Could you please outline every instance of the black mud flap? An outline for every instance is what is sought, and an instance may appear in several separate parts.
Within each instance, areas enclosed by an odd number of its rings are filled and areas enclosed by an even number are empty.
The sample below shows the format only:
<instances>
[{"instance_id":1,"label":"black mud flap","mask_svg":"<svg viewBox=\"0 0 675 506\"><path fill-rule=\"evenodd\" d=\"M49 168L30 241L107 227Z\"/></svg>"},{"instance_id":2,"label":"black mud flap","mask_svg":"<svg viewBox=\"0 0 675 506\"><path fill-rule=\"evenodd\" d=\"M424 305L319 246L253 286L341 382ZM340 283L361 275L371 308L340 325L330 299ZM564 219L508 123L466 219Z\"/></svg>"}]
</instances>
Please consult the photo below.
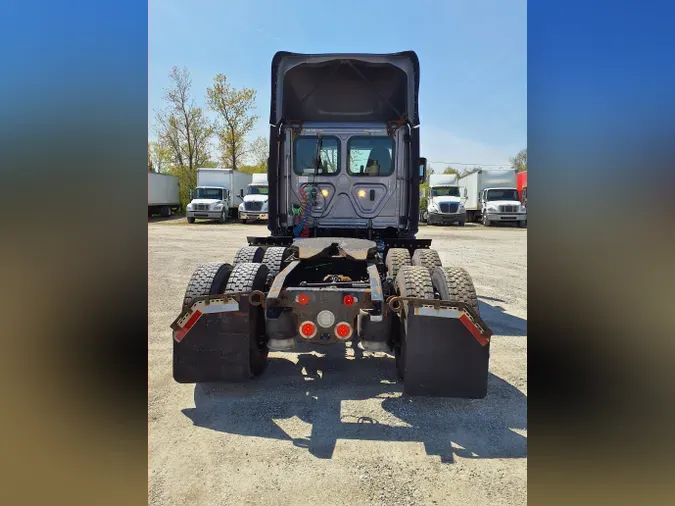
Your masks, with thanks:
<instances>
[{"instance_id":1,"label":"black mud flap","mask_svg":"<svg viewBox=\"0 0 675 506\"><path fill-rule=\"evenodd\" d=\"M490 340L491 332L474 311L467 306L459 303L455 309L425 307L410 301L407 317L405 356L404 391L408 395L466 398L484 398L487 393L487 388Z\"/></svg>"},{"instance_id":2,"label":"black mud flap","mask_svg":"<svg viewBox=\"0 0 675 506\"><path fill-rule=\"evenodd\" d=\"M252 376L250 356L250 304L247 297L241 297L238 303L231 301L213 301L208 305L184 311L171 326L173 330L173 375L176 382L187 383L231 381L244 381ZM225 311L208 313L210 304L212 309L219 302L229 303L229 308Z\"/></svg>"}]
</instances>

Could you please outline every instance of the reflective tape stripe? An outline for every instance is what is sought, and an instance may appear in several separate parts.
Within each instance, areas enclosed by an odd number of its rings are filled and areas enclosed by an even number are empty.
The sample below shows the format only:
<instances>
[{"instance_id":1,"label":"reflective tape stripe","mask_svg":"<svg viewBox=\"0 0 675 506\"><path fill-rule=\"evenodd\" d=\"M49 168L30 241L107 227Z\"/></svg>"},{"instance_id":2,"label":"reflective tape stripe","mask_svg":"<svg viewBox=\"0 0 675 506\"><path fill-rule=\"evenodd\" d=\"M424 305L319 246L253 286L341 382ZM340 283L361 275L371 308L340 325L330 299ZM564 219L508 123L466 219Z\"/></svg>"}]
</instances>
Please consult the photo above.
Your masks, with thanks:
<instances>
[{"instance_id":1,"label":"reflective tape stripe","mask_svg":"<svg viewBox=\"0 0 675 506\"><path fill-rule=\"evenodd\" d=\"M484 337L476 326L466 314L462 313L459 319L464 325L471 333L481 346L485 347L490 341Z\"/></svg>"},{"instance_id":2,"label":"reflective tape stripe","mask_svg":"<svg viewBox=\"0 0 675 506\"><path fill-rule=\"evenodd\" d=\"M239 304L235 301L231 301L225 304L211 304L207 305L205 304L200 305L200 311L205 314L209 314L223 312L230 312L239 310Z\"/></svg>"},{"instance_id":3,"label":"reflective tape stripe","mask_svg":"<svg viewBox=\"0 0 675 506\"><path fill-rule=\"evenodd\" d=\"M194 314L191 316L182 328L174 333L174 338L177 342L181 342L187 333L197 321L201 317L202 313L198 310L195 310Z\"/></svg>"}]
</instances>

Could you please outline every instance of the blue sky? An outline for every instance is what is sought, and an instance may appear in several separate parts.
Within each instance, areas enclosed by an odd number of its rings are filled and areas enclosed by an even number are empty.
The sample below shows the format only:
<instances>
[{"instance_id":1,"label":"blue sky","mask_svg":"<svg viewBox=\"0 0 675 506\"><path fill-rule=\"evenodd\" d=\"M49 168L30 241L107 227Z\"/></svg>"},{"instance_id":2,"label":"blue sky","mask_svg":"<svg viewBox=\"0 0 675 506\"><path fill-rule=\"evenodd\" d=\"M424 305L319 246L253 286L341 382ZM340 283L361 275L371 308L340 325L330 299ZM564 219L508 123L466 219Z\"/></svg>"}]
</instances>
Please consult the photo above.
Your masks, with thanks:
<instances>
[{"instance_id":1,"label":"blue sky","mask_svg":"<svg viewBox=\"0 0 675 506\"><path fill-rule=\"evenodd\" d=\"M161 106L162 91L168 84L168 72L173 65L186 66L192 74L194 97L203 106L205 91L216 73L225 73L233 86L254 88L258 91L256 112L260 118L251 137L266 135L270 90L270 62L277 50L308 53L339 52L392 52L411 49L417 52L421 65L420 105L422 154L430 160L486 164L508 164L508 158L527 145L527 9L525 0L384 1L346 0L331 2L298 0L287 4L263 1L248 2L149 0L149 119L151 127L155 109Z\"/></svg>"}]
</instances>

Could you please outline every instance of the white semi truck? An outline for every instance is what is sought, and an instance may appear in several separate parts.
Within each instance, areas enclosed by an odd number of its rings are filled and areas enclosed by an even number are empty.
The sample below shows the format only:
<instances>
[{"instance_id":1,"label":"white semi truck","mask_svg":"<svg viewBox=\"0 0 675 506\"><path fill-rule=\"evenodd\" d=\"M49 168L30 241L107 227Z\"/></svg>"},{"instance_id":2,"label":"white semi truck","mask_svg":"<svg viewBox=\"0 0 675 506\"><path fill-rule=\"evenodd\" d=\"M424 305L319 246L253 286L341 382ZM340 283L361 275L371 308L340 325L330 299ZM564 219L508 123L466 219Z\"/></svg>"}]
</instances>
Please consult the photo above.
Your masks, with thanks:
<instances>
[{"instance_id":1,"label":"white semi truck","mask_svg":"<svg viewBox=\"0 0 675 506\"><path fill-rule=\"evenodd\" d=\"M460 188L458 184L458 178L456 174L432 174L429 178L429 193L426 217L428 225L441 224L447 224L456 223L461 226L465 226L466 216L466 212L464 206L464 199L460 193Z\"/></svg>"},{"instance_id":2,"label":"white semi truck","mask_svg":"<svg viewBox=\"0 0 675 506\"><path fill-rule=\"evenodd\" d=\"M215 168L197 168L197 186L193 193L191 202L187 205L186 214L188 223L194 223L196 218L205 219L218 219L220 223L224 223L228 217L236 217L239 202L235 199L243 200L245 191L251 180L250 174L231 169Z\"/></svg>"},{"instance_id":3,"label":"white semi truck","mask_svg":"<svg viewBox=\"0 0 675 506\"><path fill-rule=\"evenodd\" d=\"M168 217L180 208L179 188L178 177L170 175L150 172L148 174L148 216L159 214L164 217Z\"/></svg>"},{"instance_id":4,"label":"white semi truck","mask_svg":"<svg viewBox=\"0 0 675 506\"><path fill-rule=\"evenodd\" d=\"M465 207L468 221L480 221L486 226L490 226L497 222L515 222L521 227L525 227L527 222L527 214L526 209L520 202L516 185L516 169L482 169L459 179L459 186L464 187Z\"/></svg>"},{"instance_id":5,"label":"white semi truck","mask_svg":"<svg viewBox=\"0 0 675 506\"><path fill-rule=\"evenodd\" d=\"M259 220L268 220L268 180L267 173L252 174L252 180L248 186L246 194L243 198L243 202L238 206L238 213L240 221L244 223Z\"/></svg>"}]
</instances>

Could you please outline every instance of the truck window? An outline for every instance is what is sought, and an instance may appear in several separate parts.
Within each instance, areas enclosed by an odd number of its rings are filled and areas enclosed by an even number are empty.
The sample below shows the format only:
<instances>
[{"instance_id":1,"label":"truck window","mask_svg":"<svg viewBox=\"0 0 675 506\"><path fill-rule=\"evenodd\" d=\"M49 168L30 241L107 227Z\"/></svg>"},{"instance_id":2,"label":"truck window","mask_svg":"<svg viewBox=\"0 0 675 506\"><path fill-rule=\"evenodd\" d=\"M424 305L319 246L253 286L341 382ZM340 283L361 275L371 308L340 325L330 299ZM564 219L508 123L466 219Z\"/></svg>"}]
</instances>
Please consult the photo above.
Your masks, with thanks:
<instances>
[{"instance_id":1,"label":"truck window","mask_svg":"<svg viewBox=\"0 0 675 506\"><path fill-rule=\"evenodd\" d=\"M197 187L195 191L193 198L198 199L213 199L222 200L222 190L215 188L201 188Z\"/></svg>"},{"instance_id":2,"label":"truck window","mask_svg":"<svg viewBox=\"0 0 675 506\"><path fill-rule=\"evenodd\" d=\"M249 185L247 194L250 195L268 195L268 187L266 186L250 186Z\"/></svg>"},{"instance_id":3,"label":"truck window","mask_svg":"<svg viewBox=\"0 0 675 506\"><path fill-rule=\"evenodd\" d=\"M517 190L513 189L491 189L486 191L486 201L497 201L501 200L516 201L520 200L518 196Z\"/></svg>"},{"instance_id":4,"label":"truck window","mask_svg":"<svg viewBox=\"0 0 675 506\"><path fill-rule=\"evenodd\" d=\"M293 148L293 169L296 174L301 175L310 175L315 173L316 163L317 144L318 136L298 136L295 140ZM320 155L321 162L317 172L320 175L332 175L339 172L340 164L340 142L337 137L329 136L322 136Z\"/></svg>"},{"instance_id":5,"label":"truck window","mask_svg":"<svg viewBox=\"0 0 675 506\"><path fill-rule=\"evenodd\" d=\"M459 187L432 187L431 190L431 197L442 197L451 196L458 197L460 196Z\"/></svg>"},{"instance_id":6,"label":"truck window","mask_svg":"<svg viewBox=\"0 0 675 506\"><path fill-rule=\"evenodd\" d=\"M393 160L394 152L394 142L392 138L386 136L378 137L368 136L366 137L351 137L348 142L348 170L351 175L376 176L388 176L392 174L394 166Z\"/></svg>"}]
</instances>

